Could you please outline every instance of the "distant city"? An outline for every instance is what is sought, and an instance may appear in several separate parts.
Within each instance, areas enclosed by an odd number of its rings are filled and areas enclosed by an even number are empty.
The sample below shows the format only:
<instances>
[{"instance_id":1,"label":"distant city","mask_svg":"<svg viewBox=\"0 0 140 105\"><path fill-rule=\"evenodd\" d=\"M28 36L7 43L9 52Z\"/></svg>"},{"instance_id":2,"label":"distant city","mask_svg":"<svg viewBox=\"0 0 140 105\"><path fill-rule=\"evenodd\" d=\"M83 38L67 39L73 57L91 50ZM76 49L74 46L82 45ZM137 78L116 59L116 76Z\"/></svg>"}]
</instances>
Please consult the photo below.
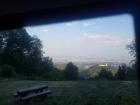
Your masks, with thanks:
<instances>
[{"instance_id":1,"label":"distant city","mask_svg":"<svg viewBox=\"0 0 140 105\"><path fill-rule=\"evenodd\" d=\"M78 58L74 57L76 58L72 57L55 57L53 58L52 58L54 63L60 63L58 62L63 63L69 62L80 63L78 62L85 63L95 63L99 64L106 63L118 63L116 64L124 63L128 64L132 59L124 58L111 58L109 59L110 58L106 59L108 58L104 59L100 58L102 59L96 58Z\"/></svg>"}]
</instances>

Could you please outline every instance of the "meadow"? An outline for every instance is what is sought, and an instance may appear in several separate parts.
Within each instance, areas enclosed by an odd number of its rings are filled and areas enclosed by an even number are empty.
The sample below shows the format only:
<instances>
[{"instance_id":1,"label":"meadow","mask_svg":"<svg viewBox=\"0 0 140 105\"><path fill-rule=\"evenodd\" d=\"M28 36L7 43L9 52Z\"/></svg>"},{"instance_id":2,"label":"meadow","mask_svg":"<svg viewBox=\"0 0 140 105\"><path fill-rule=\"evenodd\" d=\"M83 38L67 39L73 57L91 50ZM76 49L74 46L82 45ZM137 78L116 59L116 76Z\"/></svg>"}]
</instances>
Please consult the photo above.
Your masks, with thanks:
<instances>
[{"instance_id":1,"label":"meadow","mask_svg":"<svg viewBox=\"0 0 140 105\"><path fill-rule=\"evenodd\" d=\"M18 89L35 86L38 85L46 84L50 87L49 88L53 93L45 99L35 99L25 104L27 105L87 105L87 103L91 103L91 105L139 105L138 98L138 86L137 81L115 81L103 80L95 81L97 80L91 81L87 80L83 81L38 81L20 80L0 80L0 105L25 105L24 103L20 102L14 102L15 99L14 99L13 95Z\"/></svg>"}]
</instances>

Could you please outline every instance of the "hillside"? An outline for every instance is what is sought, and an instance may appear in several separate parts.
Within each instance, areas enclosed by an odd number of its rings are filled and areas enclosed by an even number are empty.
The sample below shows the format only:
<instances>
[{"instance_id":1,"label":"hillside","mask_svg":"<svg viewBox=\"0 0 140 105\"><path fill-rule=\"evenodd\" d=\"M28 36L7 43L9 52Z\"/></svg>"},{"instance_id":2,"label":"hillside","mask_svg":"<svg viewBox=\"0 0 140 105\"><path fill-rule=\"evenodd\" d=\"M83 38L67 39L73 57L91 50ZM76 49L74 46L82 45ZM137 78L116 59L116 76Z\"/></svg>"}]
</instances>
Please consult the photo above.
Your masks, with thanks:
<instances>
[{"instance_id":1,"label":"hillside","mask_svg":"<svg viewBox=\"0 0 140 105\"><path fill-rule=\"evenodd\" d=\"M89 69L86 69L80 72L80 76L84 78L93 78L97 76L103 68L107 70L108 71L110 71L113 75L114 76L115 75L117 71L117 67L110 66L104 67L96 66L92 66L94 67L90 67Z\"/></svg>"}]
</instances>

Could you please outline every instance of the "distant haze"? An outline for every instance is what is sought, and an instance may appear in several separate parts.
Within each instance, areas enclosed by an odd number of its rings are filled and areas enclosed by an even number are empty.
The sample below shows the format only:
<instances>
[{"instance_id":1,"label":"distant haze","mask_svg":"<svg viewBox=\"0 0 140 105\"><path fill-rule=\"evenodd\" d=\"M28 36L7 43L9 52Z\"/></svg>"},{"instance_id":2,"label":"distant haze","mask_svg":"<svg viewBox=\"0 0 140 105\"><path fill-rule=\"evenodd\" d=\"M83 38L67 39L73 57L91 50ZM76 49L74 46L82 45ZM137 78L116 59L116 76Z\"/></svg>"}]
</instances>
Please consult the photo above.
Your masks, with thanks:
<instances>
[{"instance_id":1,"label":"distant haze","mask_svg":"<svg viewBox=\"0 0 140 105\"><path fill-rule=\"evenodd\" d=\"M52 57L54 62L72 61L77 62L77 61L90 62L102 62L106 61L119 62L124 62L128 63L132 58L129 53L130 52L126 49L126 45L130 43L134 38L134 31L133 20L132 16L128 14L123 14L125 15L119 15L107 17L97 18L93 18L82 20L72 21L54 24L49 24L41 26L31 27L26 27L27 31L31 36L36 35L42 41L44 48L43 48L45 57L46 56L48 56Z\"/></svg>"}]
</instances>

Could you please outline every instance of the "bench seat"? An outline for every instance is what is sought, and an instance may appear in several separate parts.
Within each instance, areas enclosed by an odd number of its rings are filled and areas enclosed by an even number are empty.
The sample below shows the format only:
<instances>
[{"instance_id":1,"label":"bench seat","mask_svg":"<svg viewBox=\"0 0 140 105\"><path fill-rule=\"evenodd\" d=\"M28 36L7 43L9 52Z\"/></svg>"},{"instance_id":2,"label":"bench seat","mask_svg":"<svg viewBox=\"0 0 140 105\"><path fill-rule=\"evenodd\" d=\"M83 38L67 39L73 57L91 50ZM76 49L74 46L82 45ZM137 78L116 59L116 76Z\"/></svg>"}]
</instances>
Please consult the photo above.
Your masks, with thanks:
<instances>
[{"instance_id":1,"label":"bench seat","mask_svg":"<svg viewBox=\"0 0 140 105\"><path fill-rule=\"evenodd\" d=\"M16 101L24 101L29 100L36 97L47 96L47 95L52 93L49 89L48 91L48 86L46 85L37 85L39 86L35 86L30 88L26 88L18 90L16 94L12 95L16 98Z\"/></svg>"},{"instance_id":2,"label":"bench seat","mask_svg":"<svg viewBox=\"0 0 140 105\"><path fill-rule=\"evenodd\" d=\"M38 88L38 86L31 88L22 89L17 91L17 93L21 95L22 96L26 95L27 94L32 92L36 92L40 91L44 89L47 89L49 87L45 85L40 86Z\"/></svg>"},{"instance_id":3,"label":"bench seat","mask_svg":"<svg viewBox=\"0 0 140 105\"><path fill-rule=\"evenodd\" d=\"M44 94L44 96L48 94L49 94L53 93L49 90L45 91L39 93L31 94L27 96L21 98L20 100L22 100L22 101L30 99L34 97L43 96Z\"/></svg>"}]
</instances>

